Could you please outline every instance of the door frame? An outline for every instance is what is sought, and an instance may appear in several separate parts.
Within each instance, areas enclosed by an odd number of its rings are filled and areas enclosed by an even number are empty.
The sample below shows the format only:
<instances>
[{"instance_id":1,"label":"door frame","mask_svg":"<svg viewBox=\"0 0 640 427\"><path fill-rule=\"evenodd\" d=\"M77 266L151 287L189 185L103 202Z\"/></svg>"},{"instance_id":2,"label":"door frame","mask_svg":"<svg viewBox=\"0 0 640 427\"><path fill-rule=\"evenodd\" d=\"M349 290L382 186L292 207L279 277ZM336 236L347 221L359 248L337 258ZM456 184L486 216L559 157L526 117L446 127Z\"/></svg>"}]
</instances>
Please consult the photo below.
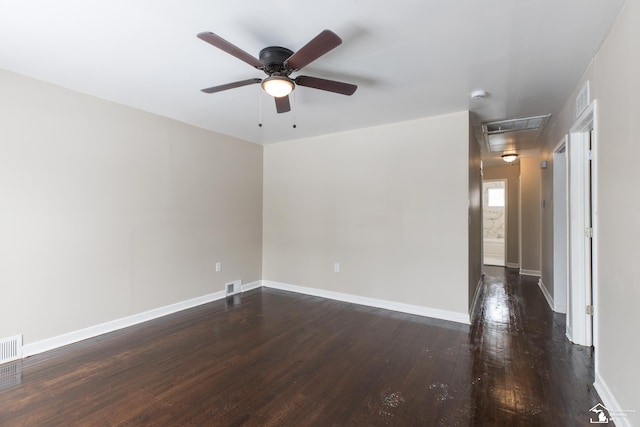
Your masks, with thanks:
<instances>
[{"instance_id":1,"label":"door frame","mask_svg":"<svg viewBox=\"0 0 640 427\"><path fill-rule=\"evenodd\" d=\"M554 232L553 239L553 287L554 291L553 300L554 305L553 310L566 315L569 289L569 255L568 251L569 245L569 230L568 225L569 221L568 178L568 160L567 156L568 136L566 134L553 150L553 191L552 195L553 205L553 228ZM557 208L560 204L560 202L564 203L564 211L562 214ZM558 267L561 263L564 267L562 272ZM564 246L560 242L560 236L564 241ZM563 154L561 161L560 154ZM567 321L570 320L568 315Z\"/></svg>"},{"instance_id":2,"label":"door frame","mask_svg":"<svg viewBox=\"0 0 640 427\"><path fill-rule=\"evenodd\" d=\"M504 236L503 259L503 266L507 268L507 261L508 255L507 251L508 245L508 205L509 201L508 196L508 178L497 178L493 179L482 179L483 191L484 195L484 182L502 182L504 191ZM482 218L483 242L483 248L484 246L484 214ZM483 265L484 263L484 250L483 252Z\"/></svg>"},{"instance_id":3,"label":"door frame","mask_svg":"<svg viewBox=\"0 0 640 427\"><path fill-rule=\"evenodd\" d=\"M569 259L568 270L569 280L567 306L567 328L567 336L573 343L585 346L595 346L598 341L597 314L598 274L597 236L598 232L597 209L597 107L595 99L580 115L571 128L567 147L569 214L568 230ZM592 306L592 316L586 313L587 306ZM591 230L591 239L586 233L589 226ZM591 146L591 154L586 146L590 140Z\"/></svg>"}]
</instances>

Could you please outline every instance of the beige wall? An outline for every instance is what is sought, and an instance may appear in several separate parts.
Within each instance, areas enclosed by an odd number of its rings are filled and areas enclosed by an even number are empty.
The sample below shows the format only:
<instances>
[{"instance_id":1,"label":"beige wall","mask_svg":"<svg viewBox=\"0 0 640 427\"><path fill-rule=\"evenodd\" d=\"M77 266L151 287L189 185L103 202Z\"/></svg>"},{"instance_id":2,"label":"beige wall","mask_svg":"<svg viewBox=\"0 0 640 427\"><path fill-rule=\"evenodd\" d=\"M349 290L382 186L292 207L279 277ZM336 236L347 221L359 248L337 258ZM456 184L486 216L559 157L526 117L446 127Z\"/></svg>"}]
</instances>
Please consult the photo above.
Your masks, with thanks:
<instances>
[{"instance_id":1,"label":"beige wall","mask_svg":"<svg viewBox=\"0 0 640 427\"><path fill-rule=\"evenodd\" d=\"M640 369L636 358L640 351L640 342L636 337L638 323L637 304L640 299L640 271L638 243L640 239L640 229L637 225L640 217L640 199L637 195L640 171L636 164L640 154L639 133L640 101L640 50L637 45L640 38L640 0L630 0L573 94L568 100L562 112L550 125L544 137L546 146L545 158L552 161L552 149L569 131L573 122L575 95L585 81L589 79L592 99L597 101L597 151L595 156L597 197L596 204L597 217L596 240L598 256L597 261L596 318L597 334L595 343L596 367L596 381L600 391L607 390L622 410L636 410L627 416L631 425L640 425ZM552 234L543 233L544 264L550 263L552 258ZM547 193L552 187L552 179L547 176L542 183ZM545 223L552 224L552 212L547 210ZM543 281L552 283L552 278L545 273Z\"/></svg>"},{"instance_id":2,"label":"beige wall","mask_svg":"<svg viewBox=\"0 0 640 427\"><path fill-rule=\"evenodd\" d=\"M483 271L482 248L483 231L482 230L482 185L481 154L479 142L475 139L474 129L476 125L474 117L470 114L469 127L469 156L468 172L469 182L468 191L469 197L468 210L469 208L468 217L469 228L468 239L469 253L468 257L469 289L468 297L469 301L469 310L473 309L472 305L479 286Z\"/></svg>"},{"instance_id":3,"label":"beige wall","mask_svg":"<svg viewBox=\"0 0 640 427\"><path fill-rule=\"evenodd\" d=\"M261 280L261 253L262 147L0 70L0 154L0 285L3 303L0 312L0 338L22 333L26 344L181 301L223 290L225 282L240 278L247 282ZM223 262L223 271L215 274L215 261Z\"/></svg>"},{"instance_id":4,"label":"beige wall","mask_svg":"<svg viewBox=\"0 0 640 427\"><path fill-rule=\"evenodd\" d=\"M264 146L264 224L263 279L272 281L468 314L469 204L469 116L467 112ZM334 262L341 263L341 272L334 273Z\"/></svg>"},{"instance_id":5,"label":"beige wall","mask_svg":"<svg viewBox=\"0 0 640 427\"><path fill-rule=\"evenodd\" d=\"M541 231L540 227L541 221L541 177L540 158L536 157L522 157L520 160L520 214L521 236L521 247L520 252L521 264L520 268L521 272L533 274L540 274L540 254L541 249L540 243Z\"/></svg>"},{"instance_id":6,"label":"beige wall","mask_svg":"<svg viewBox=\"0 0 640 427\"><path fill-rule=\"evenodd\" d=\"M506 230L507 238L506 247L507 247L506 260L509 267L520 267L519 256L519 220L520 216L519 209L520 200L519 195L519 178L520 172L519 161L515 164L486 167L483 170L483 179L488 180L498 180L503 179L507 180L507 213Z\"/></svg>"}]
</instances>

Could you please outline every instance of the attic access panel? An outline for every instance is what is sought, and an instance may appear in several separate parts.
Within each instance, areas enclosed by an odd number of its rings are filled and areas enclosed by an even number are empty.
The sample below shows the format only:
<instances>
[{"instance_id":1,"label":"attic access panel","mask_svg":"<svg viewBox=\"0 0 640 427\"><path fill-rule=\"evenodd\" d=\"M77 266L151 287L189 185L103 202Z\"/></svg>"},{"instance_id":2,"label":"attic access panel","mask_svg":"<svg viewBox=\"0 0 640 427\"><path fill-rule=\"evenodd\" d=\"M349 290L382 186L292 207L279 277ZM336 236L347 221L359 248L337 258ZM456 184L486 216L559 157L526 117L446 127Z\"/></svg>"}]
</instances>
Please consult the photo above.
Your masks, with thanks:
<instances>
[{"instance_id":1,"label":"attic access panel","mask_svg":"<svg viewBox=\"0 0 640 427\"><path fill-rule=\"evenodd\" d=\"M482 127L489 152L502 152L508 150L523 150L535 148L539 137L550 116L550 114L513 119L489 122L483 124Z\"/></svg>"}]
</instances>

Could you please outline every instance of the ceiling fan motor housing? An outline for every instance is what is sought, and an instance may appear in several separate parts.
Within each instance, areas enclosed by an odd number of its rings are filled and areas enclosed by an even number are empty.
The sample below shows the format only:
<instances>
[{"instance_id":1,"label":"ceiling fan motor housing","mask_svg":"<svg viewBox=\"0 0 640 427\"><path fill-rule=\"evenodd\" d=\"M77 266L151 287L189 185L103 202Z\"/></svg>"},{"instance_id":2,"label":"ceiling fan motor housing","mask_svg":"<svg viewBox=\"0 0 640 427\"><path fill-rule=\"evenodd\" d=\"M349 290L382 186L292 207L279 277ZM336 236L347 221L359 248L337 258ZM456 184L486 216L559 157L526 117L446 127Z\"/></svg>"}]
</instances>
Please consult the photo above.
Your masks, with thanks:
<instances>
[{"instance_id":1,"label":"ceiling fan motor housing","mask_svg":"<svg viewBox=\"0 0 640 427\"><path fill-rule=\"evenodd\" d=\"M277 46L270 46L261 50L259 54L259 60L264 66L264 71L269 75L276 73L287 76L293 71L285 69L283 64L293 53L292 51L286 48Z\"/></svg>"}]
</instances>

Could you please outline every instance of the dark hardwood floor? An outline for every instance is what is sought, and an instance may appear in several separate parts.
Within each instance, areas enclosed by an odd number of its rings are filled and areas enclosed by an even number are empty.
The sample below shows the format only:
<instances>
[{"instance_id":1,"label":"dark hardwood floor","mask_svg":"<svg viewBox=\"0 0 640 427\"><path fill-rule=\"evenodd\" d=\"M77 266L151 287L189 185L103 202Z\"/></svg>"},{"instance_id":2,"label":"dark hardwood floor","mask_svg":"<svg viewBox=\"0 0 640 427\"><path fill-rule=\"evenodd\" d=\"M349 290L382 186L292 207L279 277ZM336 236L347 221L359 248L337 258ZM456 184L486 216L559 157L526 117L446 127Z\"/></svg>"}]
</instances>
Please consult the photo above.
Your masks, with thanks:
<instances>
[{"instance_id":1,"label":"dark hardwood floor","mask_svg":"<svg viewBox=\"0 0 640 427\"><path fill-rule=\"evenodd\" d=\"M556 426L589 425L589 409L600 401L593 387L593 359L590 349L571 345L564 336L564 317L551 312L537 286L537 278L522 277L510 270L488 267L483 303L471 327L437 320L268 289L251 291L233 299L215 302L0 367L0 426L148 426L384 426L478 426Z\"/></svg>"}]
</instances>

